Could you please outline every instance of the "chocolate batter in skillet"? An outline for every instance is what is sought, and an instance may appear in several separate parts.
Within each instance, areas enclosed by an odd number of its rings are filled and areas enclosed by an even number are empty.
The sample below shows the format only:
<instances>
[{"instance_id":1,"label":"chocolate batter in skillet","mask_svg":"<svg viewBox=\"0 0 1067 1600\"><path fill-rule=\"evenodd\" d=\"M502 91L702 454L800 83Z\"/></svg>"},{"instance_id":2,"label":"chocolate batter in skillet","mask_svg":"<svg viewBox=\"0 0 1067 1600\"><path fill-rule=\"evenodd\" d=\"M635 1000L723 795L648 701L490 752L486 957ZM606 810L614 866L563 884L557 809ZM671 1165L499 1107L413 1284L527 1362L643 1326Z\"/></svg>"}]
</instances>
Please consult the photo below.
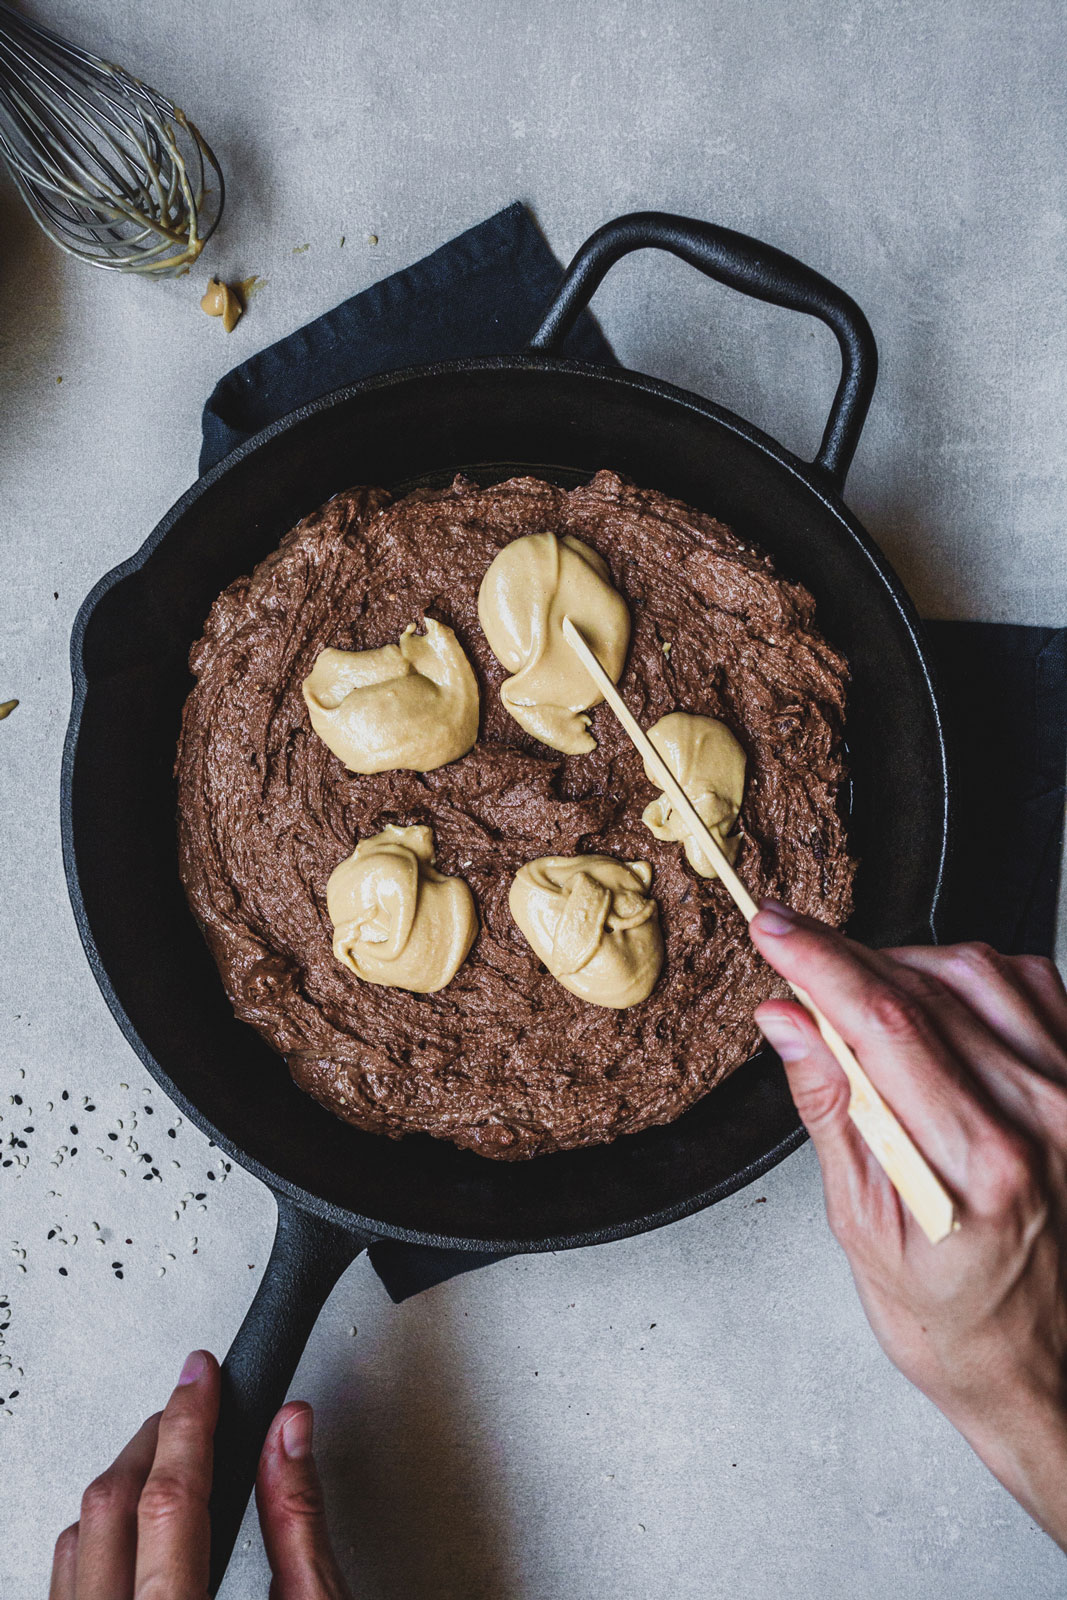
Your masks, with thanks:
<instances>
[{"instance_id":1,"label":"chocolate batter in skillet","mask_svg":"<svg viewBox=\"0 0 1067 1600\"><path fill-rule=\"evenodd\" d=\"M384 490L357 489L337 497L296 527L272 556L218 597L190 660L197 682L186 704L177 762L181 875L236 1011L285 1056L296 1082L343 1119L394 1137L421 1130L492 1157L514 1159L605 1141L676 1117L749 1056L758 1038L751 1011L777 987L720 884L696 876L679 846L657 843L640 819L656 791L607 707L593 711L594 753L565 758L526 736L501 706L503 676L477 621L477 588L492 558L510 539L545 528L575 535L602 553L632 613L632 642L620 689L645 727L676 708L722 718L749 755L738 872L756 896L769 894L836 924L848 916L853 871L838 810L846 665L815 631L811 597L712 518L605 471L571 493L530 477L483 489L459 478L447 491L420 491L394 503ZM374 649L429 614L455 629L482 689L480 741L465 758L431 772L352 776L311 731L300 688L322 648ZM440 871L464 877L476 899L481 931L466 961L447 988L426 997L361 983L333 958L325 883L356 841L390 822L432 825ZM508 912L511 877L531 857L586 852L650 860L667 953L651 998L627 1011L609 1011L574 998L542 968Z\"/></svg>"}]
</instances>

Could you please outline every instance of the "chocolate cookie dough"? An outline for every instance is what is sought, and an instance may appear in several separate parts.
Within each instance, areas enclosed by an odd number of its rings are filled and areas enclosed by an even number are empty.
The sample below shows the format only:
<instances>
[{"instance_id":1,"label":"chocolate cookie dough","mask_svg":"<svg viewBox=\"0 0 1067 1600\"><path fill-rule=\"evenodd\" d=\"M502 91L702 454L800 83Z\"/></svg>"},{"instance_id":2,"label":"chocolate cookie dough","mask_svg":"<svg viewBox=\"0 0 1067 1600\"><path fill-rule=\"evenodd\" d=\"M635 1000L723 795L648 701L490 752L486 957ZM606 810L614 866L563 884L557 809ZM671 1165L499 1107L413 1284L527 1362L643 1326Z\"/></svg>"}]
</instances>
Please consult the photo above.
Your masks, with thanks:
<instances>
[{"instance_id":1,"label":"chocolate cookie dough","mask_svg":"<svg viewBox=\"0 0 1067 1600\"><path fill-rule=\"evenodd\" d=\"M812 597L711 517L603 471L571 493L530 477L483 489L465 480L393 502L384 490L357 489L339 496L297 526L265 562L218 597L190 660L197 682L185 706L178 762L181 876L236 1011L285 1056L295 1081L344 1120L393 1137L420 1130L505 1160L602 1142L676 1117L749 1056L757 1042L752 1009L777 988L720 883L695 874L680 845L654 840L641 817L658 792L608 707L593 710L594 751L563 758L522 731L499 700L504 675L477 622L478 588L491 561L510 540L545 528L583 541L603 556L632 616L631 647L619 689L645 728L676 709L722 719L748 756L737 870L750 889L839 924L848 914L853 873L838 807L846 665L814 629ZM312 731L300 689L321 649L374 650L429 616L452 627L481 685L481 736L467 756L433 771L351 775ZM447 988L426 996L361 983L334 959L325 888L356 842L392 824L432 826L440 872L461 877L474 894L481 929L465 962ZM650 998L629 1010L602 1009L571 995L543 968L509 913L508 892L518 868L535 857L587 854L650 861L667 957Z\"/></svg>"}]
</instances>

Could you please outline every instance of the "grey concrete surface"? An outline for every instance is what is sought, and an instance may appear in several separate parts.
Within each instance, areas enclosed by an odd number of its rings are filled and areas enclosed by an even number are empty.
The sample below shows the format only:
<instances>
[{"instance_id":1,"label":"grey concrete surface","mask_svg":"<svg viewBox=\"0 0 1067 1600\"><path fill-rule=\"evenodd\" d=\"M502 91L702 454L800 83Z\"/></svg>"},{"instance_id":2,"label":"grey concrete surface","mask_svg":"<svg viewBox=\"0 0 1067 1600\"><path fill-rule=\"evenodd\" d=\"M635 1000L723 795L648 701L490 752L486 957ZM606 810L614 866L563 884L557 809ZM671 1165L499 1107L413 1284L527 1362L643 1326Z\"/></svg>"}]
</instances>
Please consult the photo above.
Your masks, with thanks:
<instances>
[{"instance_id":1,"label":"grey concrete surface","mask_svg":"<svg viewBox=\"0 0 1067 1600\"><path fill-rule=\"evenodd\" d=\"M848 492L929 615L1065 623L1067 114L1061 82L1067 23L1058 0L906 0L902 3L528 0L522 8L474 0L239 0L146 5L40 0L36 12L174 94L216 142L231 186L225 226L193 277L162 286L124 280L66 263L27 223L9 185L0 186L1 697L22 702L0 729L0 1108L4 1166L0 1171L0 1591L6 1600L43 1597L52 1541L90 1478L165 1394L190 1346L227 1347L269 1251L274 1209L267 1194L177 1119L119 1036L87 972L66 901L57 833L58 764L69 699L67 644L73 614L92 581L136 546L195 474L201 399L233 362L517 196L531 202L561 255L612 214L651 205L709 217L772 239L842 282L867 310L882 345L883 377ZM316 1402L332 1518L355 1595L371 1600L597 1600L605 1594L680 1599L1049 1600L1067 1587L1064 1561L934 1412L878 1353L822 1217L816 1162L806 1149L751 1190L661 1233L593 1251L500 1264L393 1309L364 1262L350 1269L321 1317L292 1391ZM835 379L832 340L800 319L746 304L670 262L648 257L621 267L596 304L623 360L721 399L800 449L813 450ZM231 338L195 310L208 272L269 280ZM225 1588L226 1600L266 1596L265 1559L250 1521Z\"/></svg>"}]
</instances>

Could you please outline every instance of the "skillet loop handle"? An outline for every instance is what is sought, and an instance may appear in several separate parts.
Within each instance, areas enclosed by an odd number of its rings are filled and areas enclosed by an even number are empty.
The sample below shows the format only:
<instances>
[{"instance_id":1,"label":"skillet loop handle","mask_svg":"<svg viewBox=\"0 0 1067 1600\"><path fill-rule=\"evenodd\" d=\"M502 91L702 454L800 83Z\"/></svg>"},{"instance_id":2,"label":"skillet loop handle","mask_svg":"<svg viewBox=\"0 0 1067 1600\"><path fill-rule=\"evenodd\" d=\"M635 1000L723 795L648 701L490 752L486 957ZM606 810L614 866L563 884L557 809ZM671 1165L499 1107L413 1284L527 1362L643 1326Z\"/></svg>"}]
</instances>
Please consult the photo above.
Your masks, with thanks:
<instances>
[{"instance_id":1,"label":"skillet loop handle","mask_svg":"<svg viewBox=\"0 0 1067 1600\"><path fill-rule=\"evenodd\" d=\"M532 350L550 352L559 346L611 267L626 254L649 247L671 252L714 279L758 299L815 316L832 329L840 347L843 369L814 466L841 493L866 418L877 375L877 349L872 331L862 311L849 296L823 276L775 247L724 227L667 213L635 212L604 225L583 245L566 270L560 289L529 345Z\"/></svg>"},{"instance_id":2,"label":"skillet loop handle","mask_svg":"<svg viewBox=\"0 0 1067 1600\"><path fill-rule=\"evenodd\" d=\"M222 1366L221 1406L215 1437L213 1485L210 1502L211 1533L209 1595L214 1596L226 1571L255 1481L258 1460L271 1420L282 1404L320 1310L345 1268L373 1240L314 1216L278 1194L278 1224L273 1247L262 1281Z\"/></svg>"}]
</instances>

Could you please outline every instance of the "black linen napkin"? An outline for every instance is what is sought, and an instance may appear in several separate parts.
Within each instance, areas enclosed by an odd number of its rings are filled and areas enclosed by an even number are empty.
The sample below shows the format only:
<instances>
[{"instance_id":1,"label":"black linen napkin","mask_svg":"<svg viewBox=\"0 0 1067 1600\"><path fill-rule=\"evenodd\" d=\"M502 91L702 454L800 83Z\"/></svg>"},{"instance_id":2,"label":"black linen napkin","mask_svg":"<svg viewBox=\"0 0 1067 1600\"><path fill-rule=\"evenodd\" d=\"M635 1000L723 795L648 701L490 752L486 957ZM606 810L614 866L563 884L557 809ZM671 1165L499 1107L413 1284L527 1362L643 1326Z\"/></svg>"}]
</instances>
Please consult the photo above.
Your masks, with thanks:
<instances>
[{"instance_id":1,"label":"black linen napkin","mask_svg":"<svg viewBox=\"0 0 1067 1600\"><path fill-rule=\"evenodd\" d=\"M942 940L981 939L1008 953L1052 953L1063 833L1067 740L1067 630L962 622L927 623L944 708L955 773L956 825L939 925ZM412 265L366 290L240 365L219 381L203 412L202 473L244 439L309 400L378 373L429 362L520 351L538 325L563 271L527 210L517 202ZM503 1258L462 1251L433 1250L383 1241L368 1252L390 1296L396 1302L458 1274ZM584 311L565 343L567 353L584 360L615 365L615 356L591 315Z\"/></svg>"},{"instance_id":2,"label":"black linen napkin","mask_svg":"<svg viewBox=\"0 0 1067 1600\"><path fill-rule=\"evenodd\" d=\"M374 285L242 363L221 379L205 405L199 470L202 475L235 446L270 423L323 394L381 373L433 362L520 352L536 330L563 273L527 208L517 202L442 246L424 259ZM615 356L591 314L582 313L564 343L566 353L578 359L614 364Z\"/></svg>"}]
</instances>

